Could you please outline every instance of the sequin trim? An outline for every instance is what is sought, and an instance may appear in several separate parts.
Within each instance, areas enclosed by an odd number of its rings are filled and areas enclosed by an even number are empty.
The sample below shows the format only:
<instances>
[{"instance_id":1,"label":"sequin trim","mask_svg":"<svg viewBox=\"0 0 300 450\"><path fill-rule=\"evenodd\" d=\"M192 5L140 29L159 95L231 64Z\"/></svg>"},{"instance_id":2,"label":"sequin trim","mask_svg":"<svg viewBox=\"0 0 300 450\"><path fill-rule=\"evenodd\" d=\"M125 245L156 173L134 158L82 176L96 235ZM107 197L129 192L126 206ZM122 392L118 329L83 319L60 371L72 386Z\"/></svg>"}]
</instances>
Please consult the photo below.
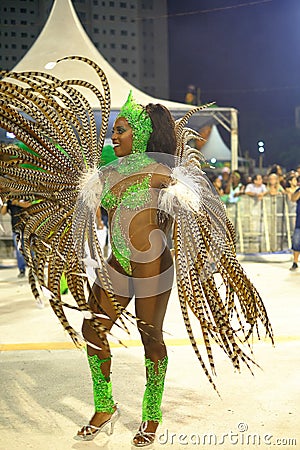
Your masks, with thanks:
<instances>
[{"instance_id":1,"label":"sequin trim","mask_svg":"<svg viewBox=\"0 0 300 450\"><path fill-rule=\"evenodd\" d=\"M155 363L149 359L145 358L145 366L147 370L147 379L146 388L144 393L142 409L142 421L156 421L161 423L162 419L161 405L164 388L164 384L168 362L168 358L166 355L162 360L158 360L157 365L157 372L155 369Z\"/></svg>"},{"instance_id":2,"label":"sequin trim","mask_svg":"<svg viewBox=\"0 0 300 450\"><path fill-rule=\"evenodd\" d=\"M101 367L102 364L111 360L111 358L101 360L97 355L87 355L92 377L95 409L96 412L101 412L114 413L115 410L114 407L115 404L112 395L112 386L111 381L107 381L107 380L102 372Z\"/></svg>"},{"instance_id":3,"label":"sequin trim","mask_svg":"<svg viewBox=\"0 0 300 450\"><path fill-rule=\"evenodd\" d=\"M131 263L130 262L131 252L128 244L129 240L128 232L123 230L121 224L121 214L123 208L130 210L137 210L147 204L151 199L151 194L150 190L151 182L151 174L144 173L143 179L141 173L141 179L128 186L126 190L119 196L113 193L110 188L109 176L104 185L101 203L104 208L108 210L115 208L112 224L111 235L111 247L114 255L119 263L128 275L132 275ZM116 171L122 174L127 175L132 174L156 161L146 155L130 155L121 162Z\"/></svg>"},{"instance_id":4,"label":"sequin trim","mask_svg":"<svg viewBox=\"0 0 300 450\"><path fill-rule=\"evenodd\" d=\"M153 130L152 123L151 119L144 107L140 105L135 102L132 95L132 91L130 91L129 95L125 104L121 108L117 118L124 117L128 122L132 129L133 136L132 149L132 153L142 153L146 151L148 142L150 137Z\"/></svg>"}]
</instances>

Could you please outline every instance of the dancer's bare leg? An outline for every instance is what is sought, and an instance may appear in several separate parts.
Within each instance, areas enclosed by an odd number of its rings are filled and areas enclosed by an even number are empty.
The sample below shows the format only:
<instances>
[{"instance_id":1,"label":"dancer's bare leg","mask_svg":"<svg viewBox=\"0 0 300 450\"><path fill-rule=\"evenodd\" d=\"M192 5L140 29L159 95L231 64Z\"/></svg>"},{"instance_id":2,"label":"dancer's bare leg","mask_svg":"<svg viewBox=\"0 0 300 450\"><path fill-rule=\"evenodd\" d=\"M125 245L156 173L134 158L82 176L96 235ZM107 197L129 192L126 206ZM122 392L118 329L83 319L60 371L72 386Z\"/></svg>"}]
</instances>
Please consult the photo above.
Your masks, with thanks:
<instances>
[{"instance_id":1,"label":"dancer's bare leg","mask_svg":"<svg viewBox=\"0 0 300 450\"><path fill-rule=\"evenodd\" d=\"M173 264L171 255L169 249L165 248L162 254L157 259L143 264L134 264L133 279L135 295L136 316L147 325L139 322L138 326L145 352L146 375L147 383L143 402L142 425L144 429L143 434L140 429L134 438L133 442L136 446L146 443L149 439L154 441L154 434L161 420L161 416L160 403L163 391L163 387L167 364L167 352L163 337L162 327L171 291L173 279ZM160 397L160 401L152 402L152 397Z\"/></svg>"},{"instance_id":2,"label":"dancer's bare leg","mask_svg":"<svg viewBox=\"0 0 300 450\"><path fill-rule=\"evenodd\" d=\"M88 358L91 368L93 380L94 382L93 367L98 364L98 375L104 378L104 385L110 382L111 358L111 353L109 343L107 339L106 333L100 335L91 327L90 320L84 319L82 330L84 338L87 342L87 352ZM93 287L89 300L89 305L94 312L107 315L109 319L103 318L99 319L108 332L118 318L117 314L106 291L96 282ZM125 308L128 304L132 297L131 281L125 273L119 273L113 268L116 267L118 271L123 272L117 263L113 260L111 264L115 266L110 269L110 277L116 292L124 293L124 296L120 295L115 295L116 300ZM113 413L116 408L109 399L105 401L100 398L102 394L100 390L99 395L99 406L95 398L95 412L89 423L89 424L99 428L105 422L110 419ZM84 428L77 433L81 436L84 432ZM107 392L103 392L104 399Z\"/></svg>"}]
</instances>

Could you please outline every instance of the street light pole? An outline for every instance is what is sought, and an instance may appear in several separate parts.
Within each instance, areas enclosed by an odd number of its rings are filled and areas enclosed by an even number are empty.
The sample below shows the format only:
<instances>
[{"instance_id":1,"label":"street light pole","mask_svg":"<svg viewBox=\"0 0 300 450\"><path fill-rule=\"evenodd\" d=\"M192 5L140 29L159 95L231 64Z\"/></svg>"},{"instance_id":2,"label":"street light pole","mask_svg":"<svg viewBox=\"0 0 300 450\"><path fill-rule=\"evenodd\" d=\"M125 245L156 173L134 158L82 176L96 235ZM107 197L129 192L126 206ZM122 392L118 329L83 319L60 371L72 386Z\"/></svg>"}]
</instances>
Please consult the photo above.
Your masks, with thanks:
<instances>
[{"instance_id":1,"label":"street light pole","mask_svg":"<svg viewBox=\"0 0 300 450\"><path fill-rule=\"evenodd\" d=\"M263 158L265 149L264 147L264 143L263 141L259 141L258 144L259 160L259 171L262 172L263 166Z\"/></svg>"}]
</instances>

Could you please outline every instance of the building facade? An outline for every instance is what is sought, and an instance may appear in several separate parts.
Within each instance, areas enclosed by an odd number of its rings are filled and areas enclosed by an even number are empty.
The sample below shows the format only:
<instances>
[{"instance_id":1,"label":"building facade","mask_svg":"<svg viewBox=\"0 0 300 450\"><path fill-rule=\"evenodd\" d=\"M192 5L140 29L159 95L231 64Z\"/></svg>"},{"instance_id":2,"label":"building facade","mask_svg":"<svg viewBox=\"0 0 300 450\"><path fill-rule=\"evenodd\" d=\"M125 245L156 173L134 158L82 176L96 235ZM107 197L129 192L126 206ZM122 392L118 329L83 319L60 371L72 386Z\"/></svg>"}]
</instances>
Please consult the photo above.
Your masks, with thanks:
<instances>
[{"instance_id":1,"label":"building facade","mask_svg":"<svg viewBox=\"0 0 300 450\"><path fill-rule=\"evenodd\" d=\"M167 0L72 0L73 5L82 24L93 43L106 60L130 83L152 96L160 98L169 98L168 42L167 9ZM0 0L0 69L12 69L16 65L29 49L43 28L53 5L53 0Z\"/></svg>"}]
</instances>

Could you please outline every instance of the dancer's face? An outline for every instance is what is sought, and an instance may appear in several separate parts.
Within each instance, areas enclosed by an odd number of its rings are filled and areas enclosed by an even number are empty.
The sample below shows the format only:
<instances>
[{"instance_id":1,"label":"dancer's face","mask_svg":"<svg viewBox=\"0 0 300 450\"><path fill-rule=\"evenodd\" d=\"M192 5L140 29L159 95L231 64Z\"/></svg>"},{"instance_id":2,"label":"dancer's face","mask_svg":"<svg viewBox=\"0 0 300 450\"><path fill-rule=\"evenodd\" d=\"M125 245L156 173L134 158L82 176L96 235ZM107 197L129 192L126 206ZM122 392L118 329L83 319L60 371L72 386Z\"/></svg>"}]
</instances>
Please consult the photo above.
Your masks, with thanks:
<instances>
[{"instance_id":1,"label":"dancer's face","mask_svg":"<svg viewBox=\"0 0 300 450\"><path fill-rule=\"evenodd\" d=\"M113 128L112 136L112 140L114 148L115 153L117 157L121 157L126 156L130 154L132 150L132 144L133 138L132 129L126 119L120 116L115 122Z\"/></svg>"}]
</instances>

